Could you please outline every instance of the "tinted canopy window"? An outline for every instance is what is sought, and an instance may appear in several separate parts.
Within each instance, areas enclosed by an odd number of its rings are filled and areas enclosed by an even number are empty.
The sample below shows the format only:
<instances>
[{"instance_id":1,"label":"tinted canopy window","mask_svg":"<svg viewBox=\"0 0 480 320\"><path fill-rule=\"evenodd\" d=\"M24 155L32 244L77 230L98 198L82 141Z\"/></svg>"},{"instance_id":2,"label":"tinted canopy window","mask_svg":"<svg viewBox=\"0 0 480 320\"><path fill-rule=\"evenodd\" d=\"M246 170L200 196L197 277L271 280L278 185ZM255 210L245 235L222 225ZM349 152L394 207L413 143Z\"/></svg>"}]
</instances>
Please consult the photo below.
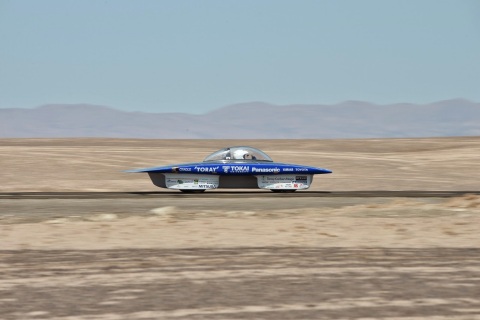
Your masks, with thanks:
<instances>
[{"instance_id":1,"label":"tinted canopy window","mask_svg":"<svg viewBox=\"0 0 480 320\"><path fill-rule=\"evenodd\" d=\"M226 161L230 160L237 161L273 161L269 156L262 151L258 149L252 147L244 146L237 146L233 147L230 147L219 150L211 154L204 159L205 162L212 161Z\"/></svg>"}]
</instances>

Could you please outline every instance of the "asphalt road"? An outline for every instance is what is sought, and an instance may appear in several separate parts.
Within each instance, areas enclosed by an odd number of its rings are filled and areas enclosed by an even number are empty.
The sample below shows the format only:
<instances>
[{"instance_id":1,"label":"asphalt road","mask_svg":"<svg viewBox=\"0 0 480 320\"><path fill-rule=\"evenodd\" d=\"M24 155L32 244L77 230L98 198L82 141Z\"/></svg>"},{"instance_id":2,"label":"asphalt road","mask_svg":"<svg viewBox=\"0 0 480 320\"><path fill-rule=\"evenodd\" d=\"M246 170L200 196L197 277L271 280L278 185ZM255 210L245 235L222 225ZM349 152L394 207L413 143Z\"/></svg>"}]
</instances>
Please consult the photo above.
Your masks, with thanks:
<instances>
[{"instance_id":1,"label":"asphalt road","mask_svg":"<svg viewBox=\"0 0 480 320\"><path fill-rule=\"evenodd\" d=\"M203 199L222 198L249 198L254 197L277 198L284 198L288 197L295 198L309 198L322 197L327 198L331 197L350 198L369 198L373 197L380 198L393 198L397 197L410 198L442 198L455 197L467 194L480 194L480 191L421 191L417 190L403 191L387 191L377 190L355 191L337 191L333 192L325 191L302 191L290 193L275 193L268 191L216 191L200 193L183 193L179 191L137 192L38 192L8 192L0 193L0 199L130 199L153 198L171 199L188 198L199 198Z\"/></svg>"}]
</instances>

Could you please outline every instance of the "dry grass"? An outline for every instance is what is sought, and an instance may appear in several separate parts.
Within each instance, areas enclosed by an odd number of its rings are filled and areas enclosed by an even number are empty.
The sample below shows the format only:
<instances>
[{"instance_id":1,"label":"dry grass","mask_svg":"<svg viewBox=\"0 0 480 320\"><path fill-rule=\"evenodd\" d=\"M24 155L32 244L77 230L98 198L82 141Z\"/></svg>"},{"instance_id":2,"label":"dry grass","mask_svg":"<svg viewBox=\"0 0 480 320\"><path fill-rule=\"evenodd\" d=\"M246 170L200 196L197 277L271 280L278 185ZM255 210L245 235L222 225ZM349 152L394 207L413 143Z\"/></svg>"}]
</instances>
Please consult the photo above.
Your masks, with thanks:
<instances>
[{"instance_id":1,"label":"dry grass","mask_svg":"<svg viewBox=\"0 0 480 320\"><path fill-rule=\"evenodd\" d=\"M449 200L446 204L446 206L454 208L480 208L480 195L471 194L467 194L461 197L456 197Z\"/></svg>"}]
</instances>

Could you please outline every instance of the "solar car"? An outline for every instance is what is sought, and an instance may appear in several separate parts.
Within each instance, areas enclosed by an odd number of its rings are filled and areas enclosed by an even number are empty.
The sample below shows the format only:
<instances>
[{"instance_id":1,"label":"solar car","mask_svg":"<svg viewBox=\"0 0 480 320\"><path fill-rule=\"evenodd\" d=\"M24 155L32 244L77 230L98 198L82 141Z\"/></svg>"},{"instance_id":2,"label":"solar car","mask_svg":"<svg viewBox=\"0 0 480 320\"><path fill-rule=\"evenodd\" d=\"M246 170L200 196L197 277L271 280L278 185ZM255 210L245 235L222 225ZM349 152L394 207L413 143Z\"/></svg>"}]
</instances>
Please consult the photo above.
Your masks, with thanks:
<instances>
[{"instance_id":1,"label":"solar car","mask_svg":"<svg viewBox=\"0 0 480 320\"><path fill-rule=\"evenodd\" d=\"M233 146L218 150L209 155L201 162L183 163L164 166L136 169L126 171L137 173L147 173L155 186L186 192L201 192L208 190L223 188L228 189L248 189L257 188L270 190L274 192L292 192L309 188L315 174L330 174L332 170L304 165L274 162L266 153L256 148L247 146Z\"/></svg>"}]
</instances>

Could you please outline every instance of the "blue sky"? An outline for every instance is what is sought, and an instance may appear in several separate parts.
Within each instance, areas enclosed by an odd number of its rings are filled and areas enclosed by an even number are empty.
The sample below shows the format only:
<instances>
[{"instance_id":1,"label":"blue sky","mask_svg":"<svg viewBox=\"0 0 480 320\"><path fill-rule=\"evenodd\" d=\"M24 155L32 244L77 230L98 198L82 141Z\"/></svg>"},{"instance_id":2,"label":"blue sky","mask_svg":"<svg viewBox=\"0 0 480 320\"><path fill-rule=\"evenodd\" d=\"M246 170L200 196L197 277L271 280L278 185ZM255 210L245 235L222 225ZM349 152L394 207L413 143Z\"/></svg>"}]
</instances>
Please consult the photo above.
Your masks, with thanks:
<instances>
[{"instance_id":1,"label":"blue sky","mask_svg":"<svg viewBox=\"0 0 480 320\"><path fill-rule=\"evenodd\" d=\"M103 105L130 111L203 113L230 104L254 101L262 101L277 104L331 104L349 100L363 100L381 104L401 102L424 103L460 97L480 102L480 1L444 0L349 0L316 1L298 0L205 0L201 1L123 0L0 0L0 108L20 107L29 108L51 103L85 103Z\"/></svg>"}]
</instances>

